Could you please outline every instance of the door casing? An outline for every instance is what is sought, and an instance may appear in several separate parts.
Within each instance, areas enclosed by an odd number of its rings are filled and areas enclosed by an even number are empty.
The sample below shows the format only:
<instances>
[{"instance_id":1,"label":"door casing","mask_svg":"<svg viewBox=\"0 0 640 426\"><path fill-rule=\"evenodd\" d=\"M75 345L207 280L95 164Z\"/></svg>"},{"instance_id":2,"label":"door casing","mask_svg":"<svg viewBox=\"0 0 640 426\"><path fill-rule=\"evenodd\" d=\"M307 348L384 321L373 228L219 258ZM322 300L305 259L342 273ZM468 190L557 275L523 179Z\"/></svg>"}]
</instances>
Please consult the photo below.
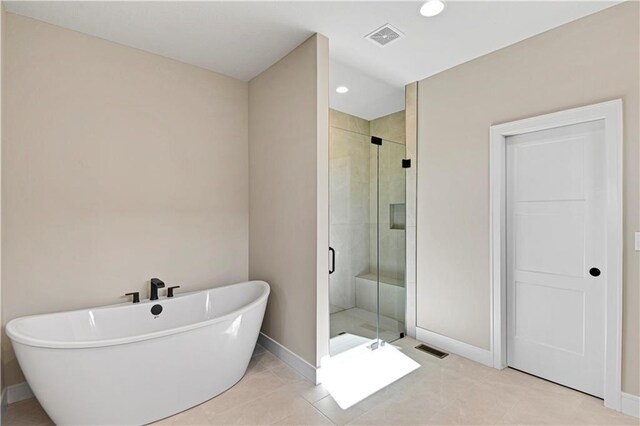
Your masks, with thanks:
<instances>
[{"instance_id":1,"label":"door casing","mask_svg":"<svg viewBox=\"0 0 640 426\"><path fill-rule=\"evenodd\" d=\"M605 357L604 400L606 407L620 411L621 391L622 294L622 261L623 247L622 226L623 222L622 169L623 138L622 115L622 99L610 101L562 111L497 125L490 126L490 230L491 334L491 350L494 368L506 368L506 336L506 266L506 137L598 120L604 120L605 151L606 207L606 264L607 274L605 310Z\"/></svg>"}]
</instances>

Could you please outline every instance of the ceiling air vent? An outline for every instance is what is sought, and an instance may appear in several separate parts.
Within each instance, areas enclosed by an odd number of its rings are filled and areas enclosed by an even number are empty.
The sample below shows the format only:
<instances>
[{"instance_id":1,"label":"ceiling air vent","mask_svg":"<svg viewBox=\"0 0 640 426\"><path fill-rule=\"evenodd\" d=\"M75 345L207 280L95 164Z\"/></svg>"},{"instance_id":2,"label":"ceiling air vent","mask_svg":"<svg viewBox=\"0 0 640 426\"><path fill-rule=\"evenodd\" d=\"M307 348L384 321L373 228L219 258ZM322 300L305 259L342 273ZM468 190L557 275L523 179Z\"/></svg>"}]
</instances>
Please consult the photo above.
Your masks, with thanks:
<instances>
[{"instance_id":1,"label":"ceiling air vent","mask_svg":"<svg viewBox=\"0 0 640 426\"><path fill-rule=\"evenodd\" d=\"M373 43L380 47L385 47L405 36L401 31L391 25L387 23L366 36L365 37Z\"/></svg>"}]
</instances>

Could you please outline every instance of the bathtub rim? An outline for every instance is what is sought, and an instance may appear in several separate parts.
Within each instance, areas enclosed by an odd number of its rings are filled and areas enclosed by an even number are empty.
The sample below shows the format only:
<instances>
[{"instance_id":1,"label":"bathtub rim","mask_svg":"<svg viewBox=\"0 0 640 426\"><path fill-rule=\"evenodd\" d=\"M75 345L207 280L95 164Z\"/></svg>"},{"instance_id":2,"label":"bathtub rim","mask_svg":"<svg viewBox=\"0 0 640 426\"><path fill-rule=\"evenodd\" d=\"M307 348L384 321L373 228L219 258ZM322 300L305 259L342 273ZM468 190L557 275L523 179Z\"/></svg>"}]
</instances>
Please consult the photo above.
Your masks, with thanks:
<instances>
[{"instance_id":1,"label":"bathtub rim","mask_svg":"<svg viewBox=\"0 0 640 426\"><path fill-rule=\"evenodd\" d=\"M270 287L267 282L260 280L251 280L222 286L182 293L173 297L180 298L187 296L240 285L258 283L262 288L262 293L256 299L236 310L215 318L182 326L170 328L155 332L119 338L90 341L56 341L30 337L14 330L15 325L23 320L93 310L111 309L119 307L131 306L131 303L122 303L74 310L24 316L16 318L7 323L5 330L12 343L19 343L27 346L52 349L85 349L123 345L147 340L160 338L197 329L228 320L238 315L252 310L257 306L266 302L270 293ZM167 302L167 298L156 300L143 299L137 306Z\"/></svg>"}]
</instances>

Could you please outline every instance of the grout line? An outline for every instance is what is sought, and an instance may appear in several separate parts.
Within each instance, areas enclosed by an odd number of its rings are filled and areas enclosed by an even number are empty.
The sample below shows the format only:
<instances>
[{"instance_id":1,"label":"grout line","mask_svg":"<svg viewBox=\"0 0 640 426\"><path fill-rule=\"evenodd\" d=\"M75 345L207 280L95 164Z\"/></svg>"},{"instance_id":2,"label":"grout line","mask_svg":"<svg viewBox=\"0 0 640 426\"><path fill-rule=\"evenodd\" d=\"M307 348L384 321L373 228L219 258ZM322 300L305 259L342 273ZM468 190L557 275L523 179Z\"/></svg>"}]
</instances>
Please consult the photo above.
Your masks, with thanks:
<instances>
[{"instance_id":1,"label":"grout line","mask_svg":"<svg viewBox=\"0 0 640 426\"><path fill-rule=\"evenodd\" d=\"M298 396L304 400L305 402L311 406L311 408L315 410L332 424L337 426L337 424L324 414L321 410L314 406L311 402L307 400L303 397L297 392ZM293 415L297 413L298 409L290 414L283 417L277 420L270 424L274 424Z\"/></svg>"}]
</instances>

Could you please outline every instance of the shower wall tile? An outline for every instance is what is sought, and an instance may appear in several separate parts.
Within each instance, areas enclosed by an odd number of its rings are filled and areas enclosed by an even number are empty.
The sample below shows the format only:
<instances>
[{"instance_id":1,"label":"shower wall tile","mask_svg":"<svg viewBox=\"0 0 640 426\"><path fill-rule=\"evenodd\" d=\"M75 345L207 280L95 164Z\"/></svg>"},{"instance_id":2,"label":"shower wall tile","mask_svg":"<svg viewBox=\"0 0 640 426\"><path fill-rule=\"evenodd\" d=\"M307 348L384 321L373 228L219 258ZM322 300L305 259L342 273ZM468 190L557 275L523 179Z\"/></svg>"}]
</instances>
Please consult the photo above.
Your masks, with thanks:
<instances>
[{"instance_id":1,"label":"shower wall tile","mask_svg":"<svg viewBox=\"0 0 640 426\"><path fill-rule=\"evenodd\" d=\"M350 223L365 226L369 221L370 216L368 195L369 187L369 182L360 182L354 179L351 183L350 193L351 197L350 202Z\"/></svg>"},{"instance_id":2,"label":"shower wall tile","mask_svg":"<svg viewBox=\"0 0 640 426\"><path fill-rule=\"evenodd\" d=\"M351 195L349 158L339 158L331 159L330 164L330 182L329 186L330 190L330 223L332 226L338 224L345 224L350 222L350 201Z\"/></svg>"},{"instance_id":3,"label":"shower wall tile","mask_svg":"<svg viewBox=\"0 0 640 426\"><path fill-rule=\"evenodd\" d=\"M402 160L405 156L405 145L384 141L379 150L379 182L375 182L377 174L376 152L372 152L370 199L371 218L374 225L370 231L371 245L370 254L372 267L376 266L377 249L375 217L379 213L379 244L380 274L404 282L406 265L405 256L406 250L405 231L400 229L391 229L391 221L390 214L391 204L404 204L406 195L405 171L402 167ZM379 212L377 199L379 195Z\"/></svg>"},{"instance_id":4,"label":"shower wall tile","mask_svg":"<svg viewBox=\"0 0 640 426\"><path fill-rule=\"evenodd\" d=\"M405 296L404 288L392 284L384 283L381 278L380 289L380 314L388 318L392 318L401 322L405 322ZM375 279L368 279L360 277L355 277L356 295L356 307L372 312L377 311L377 284Z\"/></svg>"},{"instance_id":5,"label":"shower wall tile","mask_svg":"<svg viewBox=\"0 0 640 426\"><path fill-rule=\"evenodd\" d=\"M349 224L332 224L330 227L330 245L335 249L335 269L334 273L330 275L330 304L345 309L355 306L355 291L352 287L352 274L350 256L351 254Z\"/></svg>"},{"instance_id":6,"label":"shower wall tile","mask_svg":"<svg viewBox=\"0 0 640 426\"><path fill-rule=\"evenodd\" d=\"M370 123L370 131L371 135L380 137L386 140L392 141L401 144L405 144L405 111L400 111L372 120Z\"/></svg>"},{"instance_id":7,"label":"shower wall tile","mask_svg":"<svg viewBox=\"0 0 640 426\"><path fill-rule=\"evenodd\" d=\"M370 244L369 221L370 208L369 201L369 185L370 177L369 154L370 146L368 121L331 109L330 148L330 244L336 251L336 270L330 277L330 304L345 309L355 307L355 277L369 269L369 250Z\"/></svg>"},{"instance_id":8,"label":"shower wall tile","mask_svg":"<svg viewBox=\"0 0 640 426\"><path fill-rule=\"evenodd\" d=\"M337 128L369 136L370 134L370 124L367 120L348 114L332 109L330 109L330 115L329 117L330 127Z\"/></svg>"},{"instance_id":9,"label":"shower wall tile","mask_svg":"<svg viewBox=\"0 0 640 426\"><path fill-rule=\"evenodd\" d=\"M369 228L368 224L350 224L351 242L351 272L353 277L369 272L370 268L369 261L369 249L370 243Z\"/></svg>"}]
</instances>

